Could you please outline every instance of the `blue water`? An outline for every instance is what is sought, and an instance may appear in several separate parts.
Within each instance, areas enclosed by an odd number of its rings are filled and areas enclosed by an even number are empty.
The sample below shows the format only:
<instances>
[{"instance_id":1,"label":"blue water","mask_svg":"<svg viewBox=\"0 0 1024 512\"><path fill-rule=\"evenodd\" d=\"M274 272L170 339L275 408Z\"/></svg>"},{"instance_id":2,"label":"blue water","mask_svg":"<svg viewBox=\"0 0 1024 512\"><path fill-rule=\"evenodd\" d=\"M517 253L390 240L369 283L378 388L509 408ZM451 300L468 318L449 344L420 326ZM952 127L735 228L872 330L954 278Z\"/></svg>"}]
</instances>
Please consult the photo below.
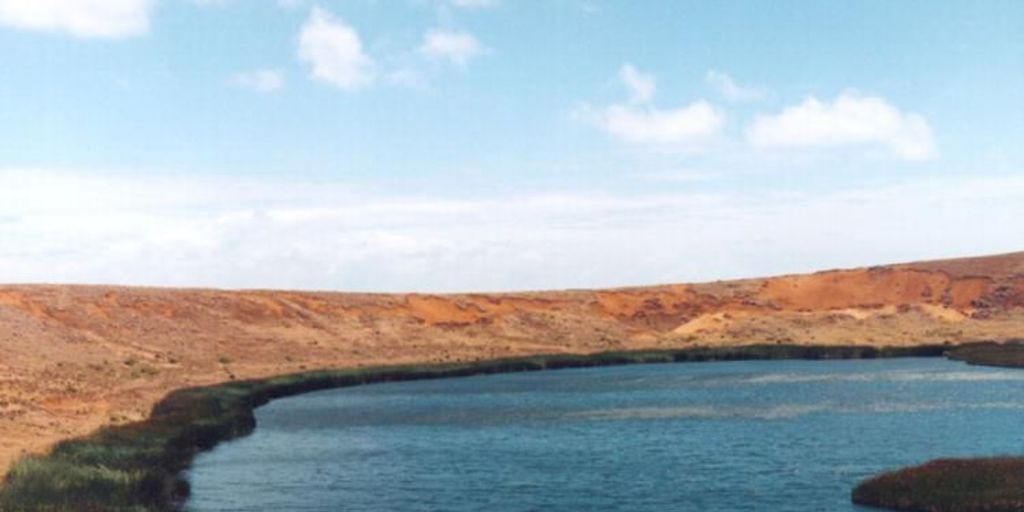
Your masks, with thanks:
<instances>
[{"instance_id":1,"label":"blue water","mask_svg":"<svg viewBox=\"0 0 1024 512\"><path fill-rule=\"evenodd\" d=\"M324 391L276 401L258 410L254 435L222 445L198 458L190 475L194 494L187 505L190 511L522 511L555 510L616 511L866 511L849 503L850 489L861 479L877 472L938 457L1024 453L1024 370L981 368L935 358L855 361L795 361L668 364L555 371L388 384Z\"/></svg>"}]
</instances>

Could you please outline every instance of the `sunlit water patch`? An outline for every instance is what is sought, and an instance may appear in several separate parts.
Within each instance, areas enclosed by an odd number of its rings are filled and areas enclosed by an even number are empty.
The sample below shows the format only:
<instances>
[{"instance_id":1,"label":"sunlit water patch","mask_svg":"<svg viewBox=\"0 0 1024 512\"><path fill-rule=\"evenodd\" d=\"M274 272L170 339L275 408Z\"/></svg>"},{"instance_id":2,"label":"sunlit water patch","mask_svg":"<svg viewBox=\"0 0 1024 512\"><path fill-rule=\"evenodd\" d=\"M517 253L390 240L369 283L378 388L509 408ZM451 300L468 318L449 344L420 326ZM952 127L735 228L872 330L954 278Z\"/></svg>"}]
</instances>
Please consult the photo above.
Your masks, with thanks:
<instances>
[{"instance_id":1,"label":"sunlit water patch","mask_svg":"<svg viewBox=\"0 0 1024 512\"><path fill-rule=\"evenodd\" d=\"M937 358L851 361L776 361L651 365L543 372L386 384L318 392L277 401L257 410L258 428L252 436L225 444L198 458L190 476L194 492L187 509L194 511L436 511L598 510L603 511L719 511L752 510L792 511L853 510L848 493L858 480L880 471L937 457L1024 453L1024 371L973 367Z\"/></svg>"}]
</instances>

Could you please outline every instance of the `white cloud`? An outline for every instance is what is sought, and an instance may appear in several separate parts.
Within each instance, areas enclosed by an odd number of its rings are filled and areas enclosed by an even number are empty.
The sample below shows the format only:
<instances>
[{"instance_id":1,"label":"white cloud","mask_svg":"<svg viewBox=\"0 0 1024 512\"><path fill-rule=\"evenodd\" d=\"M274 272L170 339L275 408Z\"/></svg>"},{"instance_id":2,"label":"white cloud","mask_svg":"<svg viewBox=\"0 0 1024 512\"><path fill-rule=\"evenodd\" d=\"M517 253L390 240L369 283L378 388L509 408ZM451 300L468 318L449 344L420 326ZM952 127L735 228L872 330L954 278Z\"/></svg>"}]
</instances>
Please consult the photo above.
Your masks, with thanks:
<instances>
[{"instance_id":1,"label":"white cloud","mask_svg":"<svg viewBox=\"0 0 1024 512\"><path fill-rule=\"evenodd\" d=\"M935 158L937 153L930 126L924 117L916 113L902 112L883 98L845 91L830 103L823 102L814 97L809 97L799 104L787 107L775 115L759 115L747 129L747 137L754 146L762 148L831 148L849 146L871 146L882 147L901 159L910 160L926 160Z\"/></svg>"},{"instance_id":2,"label":"white cloud","mask_svg":"<svg viewBox=\"0 0 1024 512\"><path fill-rule=\"evenodd\" d=\"M712 141L720 134L725 122L725 115L707 101L699 100L686 106L673 109L660 109L650 105L656 91L655 78L638 70L629 63L620 68L619 78L630 92L629 102L624 104L613 104L598 108L586 105L576 113L615 138L629 143L668 146L687 149L696 149Z\"/></svg>"},{"instance_id":3,"label":"white cloud","mask_svg":"<svg viewBox=\"0 0 1024 512\"><path fill-rule=\"evenodd\" d=\"M155 0L0 0L0 24L22 29L58 32L65 32L77 37L114 39L142 35L148 31L151 13Z\"/></svg>"},{"instance_id":4,"label":"white cloud","mask_svg":"<svg viewBox=\"0 0 1024 512\"><path fill-rule=\"evenodd\" d=\"M754 101L762 99L767 96L767 92L763 89L758 87L742 86L735 82L731 76L723 72L715 70L709 70L706 75L705 79L722 97L731 102L737 102Z\"/></svg>"},{"instance_id":5,"label":"white cloud","mask_svg":"<svg viewBox=\"0 0 1024 512\"><path fill-rule=\"evenodd\" d=\"M410 290L432 291L585 287L674 282L759 275L1012 250L1024 247L1024 236L1013 228L1024 215L1024 177L969 177L899 183L878 188L821 191L808 195L777 190L707 193L556 193L478 196L468 199L426 194L407 195L355 189L342 183L248 177L172 176L0 169L0 282L60 282L333 289L381 291Z\"/></svg>"},{"instance_id":6,"label":"white cloud","mask_svg":"<svg viewBox=\"0 0 1024 512\"><path fill-rule=\"evenodd\" d=\"M611 105L591 113L593 121L599 127L611 135L626 142L633 143L691 147L705 143L719 134L724 123L724 116L706 101L697 101L687 106L675 109L660 110L653 108L638 108L631 105Z\"/></svg>"},{"instance_id":7,"label":"white cloud","mask_svg":"<svg viewBox=\"0 0 1024 512\"><path fill-rule=\"evenodd\" d=\"M229 81L232 85L253 90L259 92L268 93L277 91L283 88L285 84L285 79L283 74L280 70L270 69L257 69L254 70L236 73L230 77Z\"/></svg>"},{"instance_id":8,"label":"white cloud","mask_svg":"<svg viewBox=\"0 0 1024 512\"><path fill-rule=\"evenodd\" d=\"M630 92L630 101L634 103L647 103L652 100L656 91L656 80L652 75L641 72L635 68L632 64L627 63L622 66L619 73L620 79Z\"/></svg>"},{"instance_id":9,"label":"white cloud","mask_svg":"<svg viewBox=\"0 0 1024 512\"><path fill-rule=\"evenodd\" d=\"M359 35L353 28L323 9L314 6L308 19L301 29L299 37L299 59L311 66L311 77L343 89L354 90L370 85L375 81L376 67L374 61L364 53Z\"/></svg>"},{"instance_id":10,"label":"white cloud","mask_svg":"<svg viewBox=\"0 0 1024 512\"><path fill-rule=\"evenodd\" d=\"M485 49L472 33L461 31L454 31L435 29L427 32L424 36L424 40L418 51L422 54L432 59L445 60L455 65L464 66L471 60L485 53Z\"/></svg>"}]
</instances>

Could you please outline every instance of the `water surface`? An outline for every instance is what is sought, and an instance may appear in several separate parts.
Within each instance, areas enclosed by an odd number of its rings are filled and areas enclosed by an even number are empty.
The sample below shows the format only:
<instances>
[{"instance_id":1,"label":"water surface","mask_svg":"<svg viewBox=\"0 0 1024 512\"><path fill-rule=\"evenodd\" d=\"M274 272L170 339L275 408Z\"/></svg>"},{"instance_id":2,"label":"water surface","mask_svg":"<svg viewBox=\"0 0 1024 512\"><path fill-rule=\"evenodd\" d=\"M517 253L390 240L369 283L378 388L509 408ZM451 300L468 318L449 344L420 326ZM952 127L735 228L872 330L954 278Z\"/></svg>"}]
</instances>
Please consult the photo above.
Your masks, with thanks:
<instances>
[{"instance_id":1,"label":"water surface","mask_svg":"<svg viewBox=\"0 0 1024 512\"><path fill-rule=\"evenodd\" d=\"M973 367L939 358L847 361L769 361L669 364L566 370L386 384L323 391L275 401L256 411L258 427L252 436L224 444L198 458L190 475L193 493L187 508L192 511L521 511L546 510L639 511L837 511L866 510L849 504L849 493L856 481L880 471L941 457L1024 453L1024 370Z\"/></svg>"}]
</instances>

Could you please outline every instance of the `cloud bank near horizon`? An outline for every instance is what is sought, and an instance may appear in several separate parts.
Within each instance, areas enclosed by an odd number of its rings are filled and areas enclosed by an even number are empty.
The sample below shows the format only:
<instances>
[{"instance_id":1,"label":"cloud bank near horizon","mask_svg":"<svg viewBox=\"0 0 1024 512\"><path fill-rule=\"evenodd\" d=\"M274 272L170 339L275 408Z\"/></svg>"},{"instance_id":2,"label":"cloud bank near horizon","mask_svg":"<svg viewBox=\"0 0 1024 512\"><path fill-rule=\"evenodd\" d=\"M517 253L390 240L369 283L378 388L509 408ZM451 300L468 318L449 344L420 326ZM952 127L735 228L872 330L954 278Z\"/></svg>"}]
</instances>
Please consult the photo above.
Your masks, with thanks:
<instances>
[{"instance_id":1,"label":"cloud bank near horizon","mask_svg":"<svg viewBox=\"0 0 1024 512\"><path fill-rule=\"evenodd\" d=\"M617 194L569 192L467 199L422 195L388 195L333 182L299 182L270 179L121 175L0 169L0 282L92 283L243 288L285 288L366 291L480 291L596 287L693 281L794 272L1021 249L1024 239L1007 239L1002 228L1024 217L1024 177L958 178L925 183L915 182L814 195L782 190L747 195L738 192Z\"/></svg>"}]
</instances>

